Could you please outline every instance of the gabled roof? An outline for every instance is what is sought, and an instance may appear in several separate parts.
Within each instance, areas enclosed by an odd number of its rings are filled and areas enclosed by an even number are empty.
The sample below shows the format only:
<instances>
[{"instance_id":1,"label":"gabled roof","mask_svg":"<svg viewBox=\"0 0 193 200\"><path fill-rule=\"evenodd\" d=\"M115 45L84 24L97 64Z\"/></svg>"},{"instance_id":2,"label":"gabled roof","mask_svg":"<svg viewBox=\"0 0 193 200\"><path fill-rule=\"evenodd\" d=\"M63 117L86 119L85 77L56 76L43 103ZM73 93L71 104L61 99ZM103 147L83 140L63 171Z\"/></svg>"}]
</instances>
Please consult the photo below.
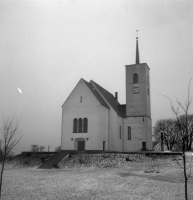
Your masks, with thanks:
<instances>
[{"instance_id":1,"label":"gabled roof","mask_svg":"<svg viewBox=\"0 0 193 200\"><path fill-rule=\"evenodd\" d=\"M80 80L82 80L90 90L92 93L96 98L102 106L107 107L105 108L110 109L109 105L114 109L118 116L123 117L123 118L126 117L126 105L120 105L120 104L112 94L99 85L93 81L88 82L81 78ZM64 104L66 102L65 100Z\"/></svg>"},{"instance_id":2,"label":"gabled roof","mask_svg":"<svg viewBox=\"0 0 193 200\"><path fill-rule=\"evenodd\" d=\"M101 105L109 109L109 107L100 95L97 91L93 86L93 85L89 83L83 79L82 79L88 87L93 94L97 99Z\"/></svg>"},{"instance_id":3,"label":"gabled roof","mask_svg":"<svg viewBox=\"0 0 193 200\"><path fill-rule=\"evenodd\" d=\"M99 90L99 91L110 105L115 111L116 112L118 116L125 117L126 115L126 105L120 105L120 104L112 94L99 85L93 81L91 79L90 84L91 84Z\"/></svg>"},{"instance_id":4,"label":"gabled roof","mask_svg":"<svg viewBox=\"0 0 193 200\"><path fill-rule=\"evenodd\" d=\"M83 81L90 90L92 93L96 98L102 106L107 107L105 108L110 109L106 102L104 100L94 87L93 88L92 84L89 83L82 78L81 78L75 87L72 91L74 90L80 81ZM63 106L69 97L70 95L69 95L65 101L62 106L63 108ZM73 92L69 93L71 94Z\"/></svg>"}]
</instances>

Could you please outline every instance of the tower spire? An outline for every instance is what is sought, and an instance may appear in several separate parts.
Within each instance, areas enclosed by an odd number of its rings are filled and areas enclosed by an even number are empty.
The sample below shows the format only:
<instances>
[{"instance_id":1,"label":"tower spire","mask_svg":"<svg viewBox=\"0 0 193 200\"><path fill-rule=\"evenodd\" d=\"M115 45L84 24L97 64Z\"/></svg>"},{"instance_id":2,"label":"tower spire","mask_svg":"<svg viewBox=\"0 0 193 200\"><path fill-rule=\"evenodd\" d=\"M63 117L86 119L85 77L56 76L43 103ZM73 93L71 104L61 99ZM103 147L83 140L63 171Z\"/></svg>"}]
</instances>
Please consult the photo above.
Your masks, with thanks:
<instances>
[{"instance_id":1,"label":"tower spire","mask_svg":"<svg viewBox=\"0 0 193 200\"><path fill-rule=\"evenodd\" d=\"M139 54L138 41L138 31L140 30L136 30L136 64L140 64Z\"/></svg>"}]
</instances>

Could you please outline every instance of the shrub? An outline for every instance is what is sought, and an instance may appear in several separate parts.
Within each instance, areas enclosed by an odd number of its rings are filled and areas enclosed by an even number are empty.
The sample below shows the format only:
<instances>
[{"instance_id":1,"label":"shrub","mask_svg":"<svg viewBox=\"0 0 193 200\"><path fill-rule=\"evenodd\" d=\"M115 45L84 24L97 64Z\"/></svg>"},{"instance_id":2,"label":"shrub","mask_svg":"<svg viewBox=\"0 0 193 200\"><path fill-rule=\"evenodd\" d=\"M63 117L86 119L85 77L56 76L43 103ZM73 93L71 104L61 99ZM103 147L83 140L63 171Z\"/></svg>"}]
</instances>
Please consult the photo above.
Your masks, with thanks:
<instances>
[{"instance_id":1,"label":"shrub","mask_svg":"<svg viewBox=\"0 0 193 200\"><path fill-rule=\"evenodd\" d=\"M66 156L70 159L74 158L73 157L73 155L69 154Z\"/></svg>"},{"instance_id":2,"label":"shrub","mask_svg":"<svg viewBox=\"0 0 193 200\"><path fill-rule=\"evenodd\" d=\"M29 165L30 162L27 160L24 162L24 165Z\"/></svg>"},{"instance_id":3,"label":"shrub","mask_svg":"<svg viewBox=\"0 0 193 200\"><path fill-rule=\"evenodd\" d=\"M128 157L124 160L128 161L132 161L133 160Z\"/></svg>"},{"instance_id":4,"label":"shrub","mask_svg":"<svg viewBox=\"0 0 193 200\"><path fill-rule=\"evenodd\" d=\"M84 164L86 162L81 158L78 159L79 164Z\"/></svg>"},{"instance_id":5,"label":"shrub","mask_svg":"<svg viewBox=\"0 0 193 200\"><path fill-rule=\"evenodd\" d=\"M26 153L26 157L30 157L31 155L31 153Z\"/></svg>"},{"instance_id":6,"label":"shrub","mask_svg":"<svg viewBox=\"0 0 193 200\"><path fill-rule=\"evenodd\" d=\"M57 164L53 164L53 167L56 169L60 168L59 167Z\"/></svg>"},{"instance_id":7,"label":"shrub","mask_svg":"<svg viewBox=\"0 0 193 200\"><path fill-rule=\"evenodd\" d=\"M45 157L41 157L41 161L42 163L45 162L46 158Z\"/></svg>"}]
</instances>

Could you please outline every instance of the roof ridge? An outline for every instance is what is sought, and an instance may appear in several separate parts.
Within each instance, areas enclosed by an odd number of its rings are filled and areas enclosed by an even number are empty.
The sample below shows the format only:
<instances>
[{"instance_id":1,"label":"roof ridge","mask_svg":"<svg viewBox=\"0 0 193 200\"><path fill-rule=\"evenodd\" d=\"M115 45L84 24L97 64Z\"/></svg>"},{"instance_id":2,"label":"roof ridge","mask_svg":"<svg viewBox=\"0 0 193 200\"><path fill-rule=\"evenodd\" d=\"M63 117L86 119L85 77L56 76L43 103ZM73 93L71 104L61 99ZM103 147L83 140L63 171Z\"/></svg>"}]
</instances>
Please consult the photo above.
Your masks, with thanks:
<instances>
[{"instance_id":1,"label":"roof ridge","mask_svg":"<svg viewBox=\"0 0 193 200\"><path fill-rule=\"evenodd\" d=\"M88 82L83 79L83 80L87 86L96 98L102 106L103 106L109 109L109 107L101 96L96 90L92 84Z\"/></svg>"},{"instance_id":2,"label":"roof ridge","mask_svg":"<svg viewBox=\"0 0 193 200\"><path fill-rule=\"evenodd\" d=\"M93 81L91 80L89 83L93 85L93 87L97 87L95 88L100 92L103 97L117 114L119 116L124 118L126 115L126 104L123 104L121 105L112 94L102 87Z\"/></svg>"},{"instance_id":3,"label":"roof ridge","mask_svg":"<svg viewBox=\"0 0 193 200\"><path fill-rule=\"evenodd\" d=\"M92 80L91 79L89 83L92 82L98 86L106 92L113 96L115 99L114 95L104 88L97 83Z\"/></svg>"}]
</instances>

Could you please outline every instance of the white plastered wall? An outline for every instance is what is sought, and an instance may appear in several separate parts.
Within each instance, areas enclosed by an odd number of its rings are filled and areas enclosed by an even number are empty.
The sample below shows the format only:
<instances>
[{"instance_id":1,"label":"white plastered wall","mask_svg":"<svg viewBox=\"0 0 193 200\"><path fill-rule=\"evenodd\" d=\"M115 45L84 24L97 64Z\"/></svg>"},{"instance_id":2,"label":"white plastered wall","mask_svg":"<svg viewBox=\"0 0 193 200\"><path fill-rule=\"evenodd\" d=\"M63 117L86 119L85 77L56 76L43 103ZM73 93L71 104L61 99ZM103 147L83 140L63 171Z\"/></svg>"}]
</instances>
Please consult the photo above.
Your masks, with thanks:
<instances>
[{"instance_id":1,"label":"white plastered wall","mask_svg":"<svg viewBox=\"0 0 193 200\"><path fill-rule=\"evenodd\" d=\"M117 116L117 113L111 108L110 108L109 113L109 149L107 150L112 151L122 151L123 149L123 143L122 139L119 139L119 127L121 124L122 128L122 134L123 132L123 119L121 117ZM108 106L110 107L110 105Z\"/></svg>"},{"instance_id":2,"label":"white plastered wall","mask_svg":"<svg viewBox=\"0 0 193 200\"><path fill-rule=\"evenodd\" d=\"M124 151L124 129L123 122L123 118L119 116L117 116L117 138L116 138L118 145L118 151ZM121 127L121 139L120 136L120 125Z\"/></svg>"},{"instance_id":3,"label":"white plastered wall","mask_svg":"<svg viewBox=\"0 0 193 200\"><path fill-rule=\"evenodd\" d=\"M151 141L150 134L151 134L149 129L150 125L150 119L147 117L130 117L124 119L124 150L127 151L141 151L142 149L142 142L146 142L146 148L150 150L151 150L151 144L152 146L150 139ZM128 126L132 127L131 128L131 140L128 140Z\"/></svg>"},{"instance_id":4,"label":"white plastered wall","mask_svg":"<svg viewBox=\"0 0 193 200\"><path fill-rule=\"evenodd\" d=\"M152 140L152 120L149 118L147 118L148 124L148 133L147 146L148 150L152 150L153 149Z\"/></svg>"},{"instance_id":5,"label":"white plastered wall","mask_svg":"<svg viewBox=\"0 0 193 200\"><path fill-rule=\"evenodd\" d=\"M109 107L110 109L108 111L108 146L107 150L112 151L122 151L123 149L123 140L122 142L119 138L119 125L123 124L123 119L117 115L117 113L115 111L108 102L103 96L97 88L98 87L95 87L97 91L103 98L103 99Z\"/></svg>"},{"instance_id":6,"label":"white plastered wall","mask_svg":"<svg viewBox=\"0 0 193 200\"><path fill-rule=\"evenodd\" d=\"M85 146L85 150L102 150L103 146L103 141L107 141L105 145L108 145L108 109L102 106L101 105L87 86L83 80L80 80L76 87L74 89L65 102L62 107L62 119L61 142L61 146L62 150L75 150L75 138L84 138L86 143ZM73 118L88 118L88 133L73 133ZM79 101L82 95L82 102Z\"/></svg>"}]
</instances>

